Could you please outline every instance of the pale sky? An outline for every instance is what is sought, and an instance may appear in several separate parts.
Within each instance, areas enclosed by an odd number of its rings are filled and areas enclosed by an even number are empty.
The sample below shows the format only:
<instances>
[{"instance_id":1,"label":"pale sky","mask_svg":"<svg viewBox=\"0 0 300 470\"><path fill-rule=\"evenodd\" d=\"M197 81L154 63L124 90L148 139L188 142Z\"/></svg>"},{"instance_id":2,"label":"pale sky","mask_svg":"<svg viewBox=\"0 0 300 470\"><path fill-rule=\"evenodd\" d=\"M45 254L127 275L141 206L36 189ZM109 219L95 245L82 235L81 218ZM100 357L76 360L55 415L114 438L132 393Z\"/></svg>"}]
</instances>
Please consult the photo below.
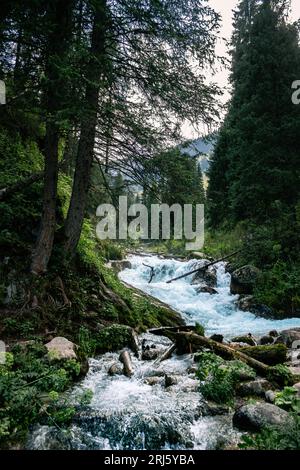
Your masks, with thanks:
<instances>
[{"instance_id":1,"label":"pale sky","mask_svg":"<svg viewBox=\"0 0 300 470\"><path fill-rule=\"evenodd\" d=\"M222 20L220 35L220 37L217 42L216 52L218 56L228 56L228 53L226 44L226 40L230 40L232 32L232 10L234 10L238 4L240 0L209 0L210 5L214 8L214 10L221 14ZM222 102L226 103L230 95L229 80L228 82L229 70L221 70L219 66L219 70L211 79L219 85L224 91L224 95L222 98ZM290 15L291 22L298 20L300 17L300 0L291 0L292 7L291 16ZM200 132L187 124L183 126L183 136L189 139L199 137ZM206 133L207 129L202 130L202 132Z\"/></svg>"}]
</instances>

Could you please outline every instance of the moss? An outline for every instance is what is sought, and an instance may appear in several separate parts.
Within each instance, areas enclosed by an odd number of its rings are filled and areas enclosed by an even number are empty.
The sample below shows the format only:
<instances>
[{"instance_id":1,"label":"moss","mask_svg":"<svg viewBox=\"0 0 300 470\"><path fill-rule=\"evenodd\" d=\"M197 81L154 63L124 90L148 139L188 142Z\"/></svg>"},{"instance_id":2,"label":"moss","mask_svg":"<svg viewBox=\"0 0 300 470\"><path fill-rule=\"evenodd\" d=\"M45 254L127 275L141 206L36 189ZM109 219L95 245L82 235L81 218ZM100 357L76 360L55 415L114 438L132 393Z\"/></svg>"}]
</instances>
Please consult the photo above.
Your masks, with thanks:
<instances>
[{"instance_id":1,"label":"moss","mask_svg":"<svg viewBox=\"0 0 300 470\"><path fill-rule=\"evenodd\" d=\"M274 345L243 347L238 350L257 360L271 366L284 363L287 359L287 349L285 345L281 344L276 344Z\"/></svg>"},{"instance_id":2,"label":"moss","mask_svg":"<svg viewBox=\"0 0 300 470\"><path fill-rule=\"evenodd\" d=\"M96 347L96 351L100 353L104 353L110 351L117 351L125 347L128 347L135 351L135 346L134 335L133 330L129 326L116 324L103 329L95 335Z\"/></svg>"}]
</instances>

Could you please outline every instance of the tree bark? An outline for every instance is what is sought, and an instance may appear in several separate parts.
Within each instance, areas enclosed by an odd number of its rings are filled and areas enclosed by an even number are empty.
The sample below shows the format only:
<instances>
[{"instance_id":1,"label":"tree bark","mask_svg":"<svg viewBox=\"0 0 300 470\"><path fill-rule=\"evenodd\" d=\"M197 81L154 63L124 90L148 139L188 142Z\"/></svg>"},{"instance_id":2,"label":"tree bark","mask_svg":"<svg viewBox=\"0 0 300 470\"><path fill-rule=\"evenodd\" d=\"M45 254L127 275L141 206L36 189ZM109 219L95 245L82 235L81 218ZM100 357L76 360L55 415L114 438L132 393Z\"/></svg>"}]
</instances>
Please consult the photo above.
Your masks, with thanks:
<instances>
[{"instance_id":1,"label":"tree bark","mask_svg":"<svg viewBox=\"0 0 300 470\"><path fill-rule=\"evenodd\" d=\"M97 121L98 105L100 86L100 79L104 72L105 62L104 56L105 52L105 39L107 23L106 8L106 0L99 0L94 18L89 63L87 70L86 79L87 83L85 97L86 110L81 121L81 129L77 155L74 179L71 199L67 217L64 228L65 236L65 254L69 257L74 255L80 237L85 211L90 181L91 170L94 154L94 147Z\"/></svg>"},{"instance_id":2,"label":"tree bark","mask_svg":"<svg viewBox=\"0 0 300 470\"><path fill-rule=\"evenodd\" d=\"M51 31L48 37L46 72L47 85L45 95L47 118L46 126L45 153L44 188L43 199L43 210L40 230L35 249L33 253L31 271L36 274L43 274L47 269L48 263L52 252L56 223L56 207L58 172L58 158L59 126L57 123L57 114L61 107L61 98L63 94L64 80L62 74L61 69L57 63L66 53L71 32L71 25L73 0L66 0L62 2L59 0L52 0L48 5L48 15Z\"/></svg>"}]
</instances>

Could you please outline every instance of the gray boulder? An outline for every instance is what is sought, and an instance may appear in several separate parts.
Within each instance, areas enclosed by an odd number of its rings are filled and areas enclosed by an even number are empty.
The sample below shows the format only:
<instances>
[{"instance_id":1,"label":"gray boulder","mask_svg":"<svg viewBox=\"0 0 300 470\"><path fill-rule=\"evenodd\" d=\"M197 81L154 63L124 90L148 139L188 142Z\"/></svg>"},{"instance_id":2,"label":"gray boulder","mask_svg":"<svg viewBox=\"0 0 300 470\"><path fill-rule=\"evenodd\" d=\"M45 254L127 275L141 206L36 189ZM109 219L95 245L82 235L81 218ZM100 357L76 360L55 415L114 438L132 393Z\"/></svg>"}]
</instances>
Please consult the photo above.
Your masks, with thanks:
<instances>
[{"instance_id":1,"label":"gray boulder","mask_svg":"<svg viewBox=\"0 0 300 470\"><path fill-rule=\"evenodd\" d=\"M273 344L274 342L274 337L266 335L262 337L259 340L259 345L264 345Z\"/></svg>"},{"instance_id":2,"label":"gray boulder","mask_svg":"<svg viewBox=\"0 0 300 470\"><path fill-rule=\"evenodd\" d=\"M77 359L76 350L76 345L72 342L63 337L55 337L49 342L45 346L48 351L48 356L50 360L62 360Z\"/></svg>"},{"instance_id":3,"label":"gray boulder","mask_svg":"<svg viewBox=\"0 0 300 470\"><path fill-rule=\"evenodd\" d=\"M252 294L256 282L261 273L259 269L251 265L246 265L236 270L232 273L231 278L230 290L232 294Z\"/></svg>"},{"instance_id":4,"label":"gray boulder","mask_svg":"<svg viewBox=\"0 0 300 470\"><path fill-rule=\"evenodd\" d=\"M196 285L199 284L203 286L216 287L217 283L217 272L215 266L211 266L207 268L202 270L195 273L192 279L192 285ZM194 264L193 269L201 268L209 263L209 260L205 259Z\"/></svg>"},{"instance_id":5,"label":"gray boulder","mask_svg":"<svg viewBox=\"0 0 300 470\"><path fill-rule=\"evenodd\" d=\"M257 403L255 404L249 404L245 405L240 408L234 413L233 420L233 424L241 430L250 431L261 431L264 427L273 426L283 426L283 427L289 423L291 418L287 412L273 404L267 403Z\"/></svg>"},{"instance_id":6,"label":"gray boulder","mask_svg":"<svg viewBox=\"0 0 300 470\"><path fill-rule=\"evenodd\" d=\"M266 391L271 389L272 388L272 384L266 380L264 379L259 379L240 384L237 388L236 391L239 396L244 397L254 396L261 397L265 397L265 393Z\"/></svg>"},{"instance_id":7,"label":"gray boulder","mask_svg":"<svg viewBox=\"0 0 300 470\"><path fill-rule=\"evenodd\" d=\"M290 329L282 331L278 337L276 338L275 343L281 343L285 344L289 348L293 346L294 341L300 341L300 328L292 328L294 329Z\"/></svg>"}]
</instances>

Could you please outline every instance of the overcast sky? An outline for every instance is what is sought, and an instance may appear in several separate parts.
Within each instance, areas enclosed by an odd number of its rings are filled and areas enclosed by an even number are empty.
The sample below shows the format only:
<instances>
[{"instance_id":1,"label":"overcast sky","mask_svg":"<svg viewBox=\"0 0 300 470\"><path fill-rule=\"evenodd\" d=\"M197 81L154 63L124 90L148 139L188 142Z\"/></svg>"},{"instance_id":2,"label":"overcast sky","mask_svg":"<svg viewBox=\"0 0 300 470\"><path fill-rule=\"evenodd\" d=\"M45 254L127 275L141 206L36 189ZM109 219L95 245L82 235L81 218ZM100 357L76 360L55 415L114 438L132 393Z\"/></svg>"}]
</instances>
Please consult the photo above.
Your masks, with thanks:
<instances>
[{"instance_id":1,"label":"overcast sky","mask_svg":"<svg viewBox=\"0 0 300 470\"><path fill-rule=\"evenodd\" d=\"M228 56L226 41L230 39L232 32L232 10L234 10L239 2L239 0L209 0L210 5L214 8L214 10L221 14L222 22L220 34L220 38L218 39L216 51L218 56ZM230 91L228 79L229 74L229 70L220 70L211 78L224 90L224 95L222 99L223 103L227 101L230 95ZM292 4L291 21L294 21L300 18L300 0L292 0ZM195 131L190 125L183 125L183 131L185 138L195 138L199 136L199 131ZM203 132L208 132L205 128Z\"/></svg>"}]
</instances>

